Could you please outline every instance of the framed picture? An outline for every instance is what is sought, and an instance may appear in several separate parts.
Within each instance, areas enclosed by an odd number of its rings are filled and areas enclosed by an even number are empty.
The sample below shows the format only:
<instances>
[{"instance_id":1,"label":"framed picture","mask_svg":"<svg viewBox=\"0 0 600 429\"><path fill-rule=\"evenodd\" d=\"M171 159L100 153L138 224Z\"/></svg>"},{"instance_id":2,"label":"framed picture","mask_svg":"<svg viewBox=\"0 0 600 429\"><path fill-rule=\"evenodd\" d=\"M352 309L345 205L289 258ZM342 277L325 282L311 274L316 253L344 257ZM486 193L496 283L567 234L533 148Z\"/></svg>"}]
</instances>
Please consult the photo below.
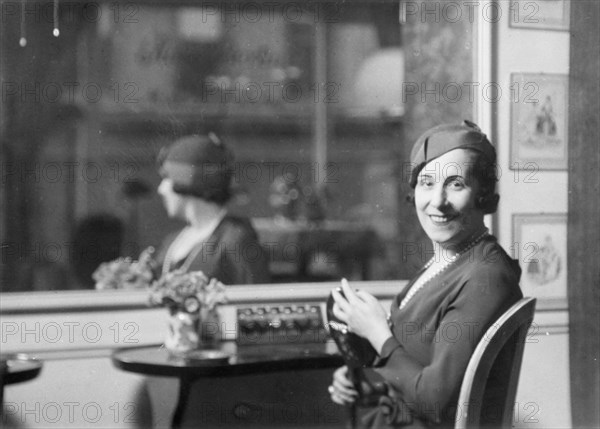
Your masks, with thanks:
<instances>
[{"instance_id":1,"label":"framed picture","mask_svg":"<svg viewBox=\"0 0 600 429\"><path fill-rule=\"evenodd\" d=\"M510 3L511 10L509 16L510 27L517 28L542 29L556 30L565 31L569 30L570 8L570 0L512 0Z\"/></svg>"},{"instance_id":2,"label":"framed picture","mask_svg":"<svg viewBox=\"0 0 600 429\"><path fill-rule=\"evenodd\" d=\"M521 287L524 295L536 297L541 305L557 308L567 308L567 214L513 214L513 242L511 248L514 258L518 260L522 270L521 281Z\"/></svg>"},{"instance_id":3,"label":"framed picture","mask_svg":"<svg viewBox=\"0 0 600 429\"><path fill-rule=\"evenodd\" d=\"M568 76L560 74L543 74L513 73L511 77L511 154L510 169L515 170L523 169L548 170L567 170L568 142Z\"/></svg>"}]
</instances>

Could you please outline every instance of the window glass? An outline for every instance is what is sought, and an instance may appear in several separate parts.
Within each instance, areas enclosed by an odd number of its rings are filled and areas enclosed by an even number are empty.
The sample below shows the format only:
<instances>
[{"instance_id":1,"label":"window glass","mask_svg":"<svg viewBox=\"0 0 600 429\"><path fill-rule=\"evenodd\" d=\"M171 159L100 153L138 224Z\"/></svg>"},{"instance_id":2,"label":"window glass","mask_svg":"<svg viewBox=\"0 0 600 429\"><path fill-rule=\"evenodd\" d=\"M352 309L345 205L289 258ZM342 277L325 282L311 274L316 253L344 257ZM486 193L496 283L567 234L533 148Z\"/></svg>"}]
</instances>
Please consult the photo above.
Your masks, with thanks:
<instances>
[{"instance_id":1,"label":"window glass","mask_svg":"<svg viewBox=\"0 0 600 429\"><path fill-rule=\"evenodd\" d=\"M8 19L2 30L2 78L3 82L1 219L2 223L2 291L83 289L95 287L91 275L100 262L122 256L137 257L146 246L159 246L167 234L183 226L167 216L156 190L160 181L156 161L160 149L184 134L216 132L235 151L234 197L229 206L230 213L251 218L268 254L274 281L319 281L346 277L357 280L409 278L426 260L421 247L424 239L412 207L405 198L410 191L405 176L410 149L417 135L434 124L474 117L472 101L455 93L473 80L473 21L426 18L414 13L401 23L398 1L334 2L69 3L59 7L60 37L52 37L53 19L45 15ZM19 47L19 37L27 37L27 46Z\"/></svg>"}]
</instances>

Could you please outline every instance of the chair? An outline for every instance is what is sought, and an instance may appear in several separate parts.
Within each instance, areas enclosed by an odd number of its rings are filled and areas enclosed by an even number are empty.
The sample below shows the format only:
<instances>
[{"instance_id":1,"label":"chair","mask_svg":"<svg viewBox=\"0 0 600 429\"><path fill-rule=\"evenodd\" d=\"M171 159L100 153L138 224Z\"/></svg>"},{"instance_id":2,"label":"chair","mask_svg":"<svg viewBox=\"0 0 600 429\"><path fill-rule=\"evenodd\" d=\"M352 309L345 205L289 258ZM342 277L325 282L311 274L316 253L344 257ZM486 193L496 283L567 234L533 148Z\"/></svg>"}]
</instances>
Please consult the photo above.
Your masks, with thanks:
<instances>
[{"instance_id":1,"label":"chair","mask_svg":"<svg viewBox=\"0 0 600 429\"><path fill-rule=\"evenodd\" d=\"M487 331L477 346L468 364L461 388L457 408L455 429L473 429L491 425L495 427L512 427L512 416L527 332L533 320L536 302L536 298L523 298L506 311Z\"/></svg>"}]
</instances>

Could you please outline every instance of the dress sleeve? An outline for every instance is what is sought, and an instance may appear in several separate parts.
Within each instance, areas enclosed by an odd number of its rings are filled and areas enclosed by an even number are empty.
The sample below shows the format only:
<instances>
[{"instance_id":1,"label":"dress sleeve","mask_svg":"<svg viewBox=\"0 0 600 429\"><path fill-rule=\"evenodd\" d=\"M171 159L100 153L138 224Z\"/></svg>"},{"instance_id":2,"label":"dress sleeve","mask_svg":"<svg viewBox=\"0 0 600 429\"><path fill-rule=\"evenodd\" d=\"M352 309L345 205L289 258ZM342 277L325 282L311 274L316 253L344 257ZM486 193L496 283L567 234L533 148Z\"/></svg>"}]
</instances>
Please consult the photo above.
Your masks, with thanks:
<instances>
[{"instance_id":1,"label":"dress sleeve","mask_svg":"<svg viewBox=\"0 0 600 429\"><path fill-rule=\"evenodd\" d=\"M398 398L408 406L413 414L430 421L438 423L449 418L443 414L449 412L448 407L455 405L465 371L473 351L486 329L517 299L514 275L491 264L484 264L461 285L454 297L443 311L431 345L432 349L430 364L424 365L408 354L400 339L390 338L384 344L380 358L380 367L373 370L386 381L396 394Z\"/></svg>"}]
</instances>

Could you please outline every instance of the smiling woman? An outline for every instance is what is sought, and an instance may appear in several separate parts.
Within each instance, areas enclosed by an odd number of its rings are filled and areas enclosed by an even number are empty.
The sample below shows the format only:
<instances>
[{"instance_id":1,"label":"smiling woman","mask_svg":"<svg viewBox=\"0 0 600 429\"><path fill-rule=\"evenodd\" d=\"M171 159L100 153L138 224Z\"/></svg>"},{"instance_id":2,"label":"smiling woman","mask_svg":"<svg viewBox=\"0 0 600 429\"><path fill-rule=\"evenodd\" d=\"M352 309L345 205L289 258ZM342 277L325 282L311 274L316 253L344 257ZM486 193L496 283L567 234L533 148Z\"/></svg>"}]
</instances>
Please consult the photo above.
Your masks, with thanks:
<instances>
[{"instance_id":1,"label":"smiling woman","mask_svg":"<svg viewBox=\"0 0 600 429\"><path fill-rule=\"evenodd\" d=\"M419 221L430 239L435 243L442 246L445 251L456 251L456 246L484 229L484 215L495 212L499 198L495 191L496 181L496 156L495 149L476 125L465 120L465 125L441 125L426 132L414 145L411 158L414 169L411 174L411 185L415 190L415 202Z\"/></svg>"},{"instance_id":2,"label":"smiling woman","mask_svg":"<svg viewBox=\"0 0 600 429\"><path fill-rule=\"evenodd\" d=\"M419 221L434 246L434 256L393 300L389 315L374 296L363 290L353 291L346 282L342 281L343 297L336 289L332 292L335 302L332 313L353 332L369 341L377 353L371 368L350 371L345 366L337 370L329 391L334 402L341 404L353 404L362 390L360 404L378 404L363 416L362 424L367 427L418 427L434 424L450 427L454 425L458 395L465 370L473 351L487 328L505 311L522 297L519 282L521 271L517 261L510 259L484 225L484 215L495 211L499 196L494 193L496 152L484 133L473 123L466 121L459 125L446 124L435 127L424 133L413 146L412 157L411 185L415 190L415 203ZM490 381L499 380L510 363L506 361L492 371ZM499 384L493 400L502 401ZM448 334L449 325L455 332Z\"/></svg>"}]
</instances>

